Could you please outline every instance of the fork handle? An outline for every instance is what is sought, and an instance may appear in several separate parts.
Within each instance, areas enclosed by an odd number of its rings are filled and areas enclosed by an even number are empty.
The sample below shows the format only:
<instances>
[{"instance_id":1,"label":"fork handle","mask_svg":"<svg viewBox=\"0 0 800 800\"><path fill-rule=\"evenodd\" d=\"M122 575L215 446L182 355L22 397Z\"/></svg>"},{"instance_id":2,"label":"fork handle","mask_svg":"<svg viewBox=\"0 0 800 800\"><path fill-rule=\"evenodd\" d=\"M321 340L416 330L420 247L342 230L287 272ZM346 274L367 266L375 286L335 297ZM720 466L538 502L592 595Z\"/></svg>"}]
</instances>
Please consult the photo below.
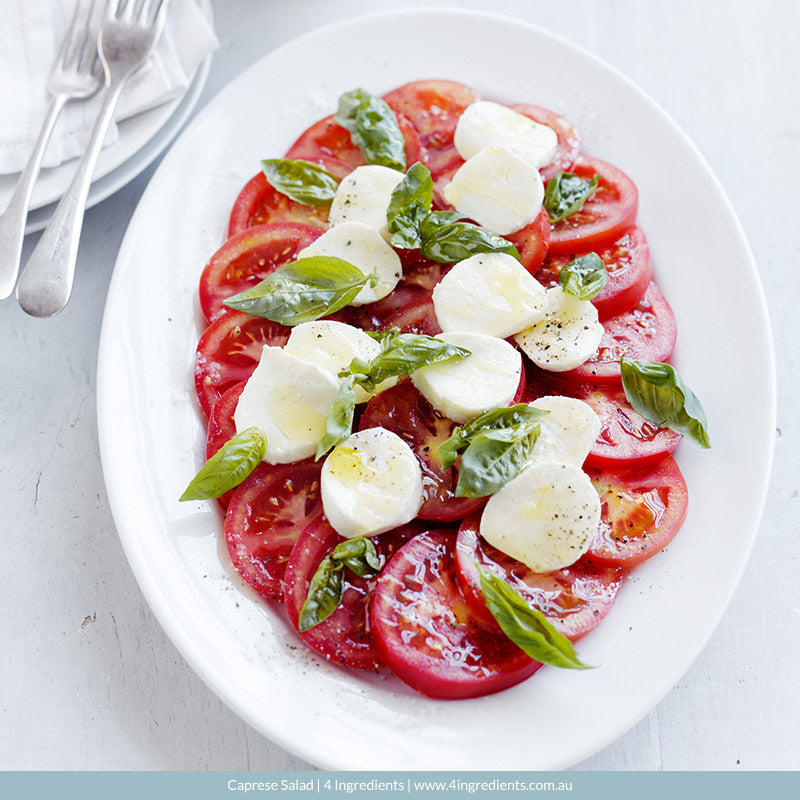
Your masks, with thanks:
<instances>
[{"instance_id":1,"label":"fork handle","mask_svg":"<svg viewBox=\"0 0 800 800\"><path fill-rule=\"evenodd\" d=\"M38 317L47 317L55 315L65 307L71 294L78 248L87 198L93 173L105 136L113 118L114 111L125 82L119 81L111 84L108 88L87 149L70 184L30 257L17 285L17 297L20 304L27 313Z\"/></svg>"},{"instance_id":2,"label":"fork handle","mask_svg":"<svg viewBox=\"0 0 800 800\"><path fill-rule=\"evenodd\" d=\"M56 122L68 98L67 94L60 93L53 95L34 148L16 186L13 194L6 209L0 218L0 241L2 245L0 252L0 299L7 298L13 291L18 272L28 210L34 184L38 176L45 151Z\"/></svg>"}]
</instances>

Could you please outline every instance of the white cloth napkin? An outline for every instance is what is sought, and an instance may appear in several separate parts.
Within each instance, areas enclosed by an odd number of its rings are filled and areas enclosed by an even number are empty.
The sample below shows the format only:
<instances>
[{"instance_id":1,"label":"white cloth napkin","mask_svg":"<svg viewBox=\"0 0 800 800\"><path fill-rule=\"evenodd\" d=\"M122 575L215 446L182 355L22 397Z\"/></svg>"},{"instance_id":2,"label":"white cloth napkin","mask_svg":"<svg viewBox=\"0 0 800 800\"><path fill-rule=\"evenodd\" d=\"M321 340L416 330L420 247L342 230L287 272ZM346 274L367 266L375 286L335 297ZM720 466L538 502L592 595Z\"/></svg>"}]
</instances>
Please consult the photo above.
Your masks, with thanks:
<instances>
[{"instance_id":1,"label":"white cloth napkin","mask_svg":"<svg viewBox=\"0 0 800 800\"><path fill-rule=\"evenodd\" d=\"M3 21L0 25L0 174L17 173L24 168L37 137L50 99L46 91L47 80L55 57L69 23L76 0L1 0ZM151 60L127 85L116 110L115 118L118 122L179 97L186 91L200 62L219 45L210 22L196 0L171 0L167 23ZM44 167L52 167L84 153L102 101L101 91L88 101L72 101L66 105L55 128L44 158ZM118 139L117 125L113 125L103 146L111 144Z\"/></svg>"}]
</instances>

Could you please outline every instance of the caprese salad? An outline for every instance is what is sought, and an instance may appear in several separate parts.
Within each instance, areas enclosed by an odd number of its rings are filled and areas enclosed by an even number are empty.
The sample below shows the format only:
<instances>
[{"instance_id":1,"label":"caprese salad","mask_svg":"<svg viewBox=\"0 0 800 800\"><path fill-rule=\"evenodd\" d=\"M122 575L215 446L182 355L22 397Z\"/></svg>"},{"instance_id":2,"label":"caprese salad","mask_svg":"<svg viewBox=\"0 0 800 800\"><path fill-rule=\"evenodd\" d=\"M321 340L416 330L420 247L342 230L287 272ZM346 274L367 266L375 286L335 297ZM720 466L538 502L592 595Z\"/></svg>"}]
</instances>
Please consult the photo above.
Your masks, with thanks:
<instances>
[{"instance_id":1,"label":"caprese salad","mask_svg":"<svg viewBox=\"0 0 800 800\"><path fill-rule=\"evenodd\" d=\"M267 158L233 203L226 243L211 257L199 280L200 305L208 323L197 346L195 383L199 405L208 420L207 459L181 500L217 499L225 511L224 536L234 568L262 596L282 607L304 643L334 663L364 669L387 667L416 690L435 697L472 697L515 685L544 665L586 669L573 645L607 614L629 570L664 548L680 529L687 510L688 490L672 453L683 436L709 447L703 407L668 361L676 340L676 319L653 279L647 241L636 221L638 198L636 185L619 168L584 153L575 127L555 113L534 105L497 103L454 81L426 80L404 85L380 97L359 88L341 95L337 111L305 130L282 158Z\"/></svg>"}]
</instances>

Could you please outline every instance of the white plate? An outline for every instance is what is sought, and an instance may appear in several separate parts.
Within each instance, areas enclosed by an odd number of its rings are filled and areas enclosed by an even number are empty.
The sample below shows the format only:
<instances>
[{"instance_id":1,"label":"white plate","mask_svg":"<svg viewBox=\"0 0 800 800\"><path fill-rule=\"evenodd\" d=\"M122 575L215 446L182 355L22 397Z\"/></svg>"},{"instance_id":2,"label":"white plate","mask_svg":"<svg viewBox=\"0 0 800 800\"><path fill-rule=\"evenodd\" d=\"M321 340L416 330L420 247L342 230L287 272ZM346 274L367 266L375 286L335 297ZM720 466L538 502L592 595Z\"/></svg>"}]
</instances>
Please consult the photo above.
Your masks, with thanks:
<instances>
[{"instance_id":1,"label":"white plate","mask_svg":"<svg viewBox=\"0 0 800 800\"><path fill-rule=\"evenodd\" d=\"M519 22L471 12L435 9L368 16L314 31L273 52L232 83L196 118L165 158L144 194L121 248L106 309L100 349L98 397L101 452L112 510L130 563L153 610L183 655L214 691L255 728L296 754L324 768L365 769L541 770L569 766L611 742L644 716L674 685L703 648L732 597L754 541L770 470L775 401L773 354L763 294L746 241L723 192L699 153L669 118L636 87L609 66L558 37ZM378 94L412 79L432 76L459 80L498 100L531 102L559 110L582 130L586 152L620 165L639 185L641 204L639 221L649 237L657 279L675 309L680 331L675 361L706 407L714 448L706 452L684 442L677 453L692 495L685 529L667 550L637 570L604 623L580 643L580 657L599 668L584 673L547 668L522 685L490 697L458 702L433 701L418 695L390 676L361 675L329 665L300 646L282 618L242 586L219 548L220 516L213 504L178 504L177 498L202 461L204 431L192 389L193 351L200 329L195 297L197 278L207 258L221 244L231 203L245 180L257 171L260 158L281 155L306 125L332 111L339 93L361 85ZM681 199L688 185L703 215L687 215ZM342 39L361 42L358 51L339 47ZM711 349L719 340L724 325L725 351ZM748 381L735 380L747 363Z\"/></svg>"},{"instance_id":2,"label":"white plate","mask_svg":"<svg viewBox=\"0 0 800 800\"><path fill-rule=\"evenodd\" d=\"M196 104L208 76L212 55L208 55L198 66L185 93L166 103L122 121L118 124L119 138L101 151L87 201L87 208L94 206L128 183L147 167L167 146L185 122ZM72 179L80 159L74 158L52 168L42 170L34 187L25 232L30 233L43 229L50 219L60 198ZM0 209L6 209L19 179L19 173L0 175ZM200 0L199 5L210 21L213 13L209 0Z\"/></svg>"}]
</instances>

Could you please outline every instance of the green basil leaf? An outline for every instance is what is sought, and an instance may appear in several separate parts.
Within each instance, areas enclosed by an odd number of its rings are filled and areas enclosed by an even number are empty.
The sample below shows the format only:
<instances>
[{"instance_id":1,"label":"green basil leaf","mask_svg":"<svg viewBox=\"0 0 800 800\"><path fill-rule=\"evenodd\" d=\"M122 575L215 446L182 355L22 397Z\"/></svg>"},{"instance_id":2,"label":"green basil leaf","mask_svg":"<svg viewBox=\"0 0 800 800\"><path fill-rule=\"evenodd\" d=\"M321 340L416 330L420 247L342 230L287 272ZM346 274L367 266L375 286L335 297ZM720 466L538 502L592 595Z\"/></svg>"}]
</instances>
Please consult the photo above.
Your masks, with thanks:
<instances>
[{"instance_id":1,"label":"green basil leaf","mask_svg":"<svg viewBox=\"0 0 800 800\"><path fill-rule=\"evenodd\" d=\"M551 223L562 220L581 210L587 199L594 193L602 176L596 174L590 179L585 179L571 173L558 172L546 183L543 205L548 214Z\"/></svg>"},{"instance_id":2,"label":"green basil leaf","mask_svg":"<svg viewBox=\"0 0 800 800\"><path fill-rule=\"evenodd\" d=\"M341 542L333 549L331 556L334 560L342 564L359 577L372 577L380 573L381 563L373 542L367 537L355 537Z\"/></svg>"},{"instance_id":3,"label":"green basil leaf","mask_svg":"<svg viewBox=\"0 0 800 800\"><path fill-rule=\"evenodd\" d=\"M448 263L460 261L479 253L503 252L519 259L520 255L513 244L491 231L474 224L462 221L448 221L440 215L447 214L452 218L452 212L432 212L422 222L420 228L421 245L420 250L423 256L439 263Z\"/></svg>"},{"instance_id":4,"label":"green basil leaf","mask_svg":"<svg viewBox=\"0 0 800 800\"><path fill-rule=\"evenodd\" d=\"M487 606L505 634L530 657L542 663L563 668L578 669L588 669L593 668L580 661L569 639L555 629L540 611L529 606L517 591L499 577L479 567L480 584Z\"/></svg>"},{"instance_id":5,"label":"green basil leaf","mask_svg":"<svg viewBox=\"0 0 800 800\"><path fill-rule=\"evenodd\" d=\"M243 482L263 459L267 445L265 436L257 427L251 427L234 436L219 449L215 455L208 459L180 497L179 501L200 500L218 498Z\"/></svg>"},{"instance_id":6,"label":"green basil leaf","mask_svg":"<svg viewBox=\"0 0 800 800\"><path fill-rule=\"evenodd\" d=\"M369 381L371 388L358 381L368 392L388 378L411 374L418 369L432 364L464 359L472 354L469 350L449 344L441 339L424 335L393 333L381 340L382 350L370 363Z\"/></svg>"},{"instance_id":7,"label":"green basil leaf","mask_svg":"<svg viewBox=\"0 0 800 800\"><path fill-rule=\"evenodd\" d=\"M433 198L433 182L429 169L418 161L409 170L393 192L387 210L387 222L388 230L391 235L391 244L395 247L405 249L417 249L421 246L420 226L430 211Z\"/></svg>"},{"instance_id":8,"label":"green basil leaf","mask_svg":"<svg viewBox=\"0 0 800 800\"><path fill-rule=\"evenodd\" d=\"M341 601L344 589L344 580L342 572L342 564L334 560L331 555L327 555L320 563L310 583L308 592L299 615L298 628L301 633L306 631L323 621L332 614Z\"/></svg>"},{"instance_id":9,"label":"green basil leaf","mask_svg":"<svg viewBox=\"0 0 800 800\"><path fill-rule=\"evenodd\" d=\"M318 445L315 460L319 460L328 451L348 438L352 431L356 398L354 389L356 375L351 375L344 378L340 385L326 420L326 431Z\"/></svg>"},{"instance_id":10,"label":"green basil leaf","mask_svg":"<svg viewBox=\"0 0 800 800\"><path fill-rule=\"evenodd\" d=\"M685 436L704 448L711 448L710 439L707 430L707 422L704 410L696 395L688 388L672 366L661 362L638 361L622 357L620 363L622 382L626 397L634 410L658 426L668 428Z\"/></svg>"},{"instance_id":11,"label":"green basil leaf","mask_svg":"<svg viewBox=\"0 0 800 800\"><path fill-rule=\"evenodd\" d=\"M608 272L605 262L598 254L592 252L579 257L571 261L562 268L559 275L559 280L563 290L582 300L590 300L599 295L607 282Z\"/></svg>"},{"instance_id":12,"label":"green basil leaf","mask_svg":"<svg viewBox=\"0 0 800 800\"><path fill-rule=\"evenodd\" d=\"M377 280L376 274L364 275L360 269L346 261L335 257L318 255L300 259L285 265L269 275L256 285L227 299L224 305L250 314L263 317L282 324L291 326L318 319L335 312L351 302L367 283L374 285Z\"/></svg>"},{"instance_id":13,"label":"green basil leaf","mask_svg":"<svg viewBox=\"0 0 800 800\"><path fill-rule=\"evenodd\" d=\"M394 113L385 101L360 88L343 94L340 98L335 121L350 132L352 142L358 147L368 164L377 164L404 171L406 168L405 143Z\"/></svg>"},{"instance_id":14,"label":"green basil leaf","mask_svg":"<svg viewBox=\"0 0 800 800\"><path fill-rule=\"evenodd\" d=\"M262 161L263 172L270 185L277 191L302 204L314 206L329 206L338 188L338 182L336 178L320 166L304 160L296 159L268 159Z\"/></svg>"}]
</instances>

